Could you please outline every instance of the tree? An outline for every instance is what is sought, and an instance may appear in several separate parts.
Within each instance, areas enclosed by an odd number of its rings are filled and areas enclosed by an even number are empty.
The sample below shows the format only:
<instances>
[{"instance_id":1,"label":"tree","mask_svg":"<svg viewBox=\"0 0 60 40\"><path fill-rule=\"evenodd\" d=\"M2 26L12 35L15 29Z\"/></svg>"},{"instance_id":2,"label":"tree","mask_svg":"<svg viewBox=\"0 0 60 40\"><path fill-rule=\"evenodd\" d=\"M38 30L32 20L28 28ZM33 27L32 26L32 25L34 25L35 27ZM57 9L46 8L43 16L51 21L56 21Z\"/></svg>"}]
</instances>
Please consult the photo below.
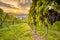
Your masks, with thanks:
<instances>
[{"instance_id":1,"label":"tree","mask_svg":"<svg viewBox=\"0 0 60 40\"><path fill-rule=\"evenodd\" d=\"M2 16L3 12L3 11L0 7L0 21L4 20L3 19L3 14ZM2 26L2 22L0 22L0 28Z\"/></svg>"},{"instance_id":2,"label":"tree","mask_svg":"<svg viewBox=\"0 0 60 40\"><path fill-rule=\"evenodd\" d=\"M30 25L36 25L34 26L38 25L41 26L42 25L43 27L43 24L45 28L46 26L46 40L48 40L47 36L48 38L48 28L52 25L54 25L52 24L59 20L60 22L60 16L59 12L60 8L60 1L58 0L32 0L32 4L29 12L28 21Z\"/></svg>"},{"instance_id":3,"label":"tree","mask_svg":"<svg viewBox=\"0 0 60 40\"><path fill-rule=\"evenodd\" d=\"M0 12L4 13L3 12L3 11L0 7Z\"/></svg>"},{"instance_id":4,"label":"tree","mask_svg":"<svg viewBox=\"0 0 60 40\"><path fill-rule=\"evenodd\" d=\"M0 21L1 19L0 24L0 26L1 28L8 14L3 15L5 14L4 13L2 9L0 7Z\"/></svg>"}]
</instances>

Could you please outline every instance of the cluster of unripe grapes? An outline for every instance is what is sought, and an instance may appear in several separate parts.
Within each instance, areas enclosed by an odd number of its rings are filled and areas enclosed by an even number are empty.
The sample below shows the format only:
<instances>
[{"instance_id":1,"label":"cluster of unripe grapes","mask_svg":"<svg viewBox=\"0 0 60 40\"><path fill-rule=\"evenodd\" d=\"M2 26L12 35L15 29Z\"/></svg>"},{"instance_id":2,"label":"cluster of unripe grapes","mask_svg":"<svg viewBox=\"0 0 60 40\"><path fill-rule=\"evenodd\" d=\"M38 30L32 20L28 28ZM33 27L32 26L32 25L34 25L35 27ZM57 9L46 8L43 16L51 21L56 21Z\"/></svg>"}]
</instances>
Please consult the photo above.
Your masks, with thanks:
<instances>
[{"instance_id":1,"label":"cluster of unripe grapes","mask_svg":"<svg viewBox=\"0 0 60 40\"><path fill-rule=\"evenodd\" d=\"M49 12L44 15L43 14L40 18L43 22L44 20L44 18L48 18L48 19L50 22L52 26L53 24L54 23L57 21L60 21L60 13L59 13L56 11L52 9L50 10L49 11Z\"/></svg>"}]
</instances>

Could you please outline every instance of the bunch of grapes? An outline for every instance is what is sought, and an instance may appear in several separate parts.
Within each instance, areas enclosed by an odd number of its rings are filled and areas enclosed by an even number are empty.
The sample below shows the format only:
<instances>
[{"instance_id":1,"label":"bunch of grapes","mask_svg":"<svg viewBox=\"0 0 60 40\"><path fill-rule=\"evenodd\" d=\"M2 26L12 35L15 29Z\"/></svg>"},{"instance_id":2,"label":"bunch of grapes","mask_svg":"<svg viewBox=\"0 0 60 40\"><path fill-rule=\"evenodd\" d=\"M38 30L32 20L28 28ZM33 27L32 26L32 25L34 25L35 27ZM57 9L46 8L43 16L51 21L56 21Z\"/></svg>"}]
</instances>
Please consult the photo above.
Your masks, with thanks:
<instances>
[{"instance_id":1,"label":"bunch of grapes","mask_svg":"<svg viewBox=\"0 0 60 40\"><path fill-rule=\"evenodd\" d=\"M56 11L52 9L50 10L49 11L49 12L44 15L43 14L40 18L43 22L44 20L44 18L48 18L48 19L50 22L52 26L53 24L54 23L57 21L60 21L60 13L59 13Z\"/></svg>"}]
</instances>

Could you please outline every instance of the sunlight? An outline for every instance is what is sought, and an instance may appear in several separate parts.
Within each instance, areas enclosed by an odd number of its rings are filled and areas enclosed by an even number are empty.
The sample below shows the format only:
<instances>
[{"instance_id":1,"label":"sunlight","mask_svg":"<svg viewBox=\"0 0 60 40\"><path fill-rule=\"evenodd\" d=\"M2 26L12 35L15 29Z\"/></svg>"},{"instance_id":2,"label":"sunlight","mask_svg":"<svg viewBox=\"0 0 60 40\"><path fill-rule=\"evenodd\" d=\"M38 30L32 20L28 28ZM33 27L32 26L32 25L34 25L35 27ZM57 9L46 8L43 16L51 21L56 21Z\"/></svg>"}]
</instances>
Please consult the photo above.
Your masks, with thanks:
<instances>
[{"instance_id":1,"label":"sunlight","mask_svg":"<svg viewBox=\"0 0 60 40\"><path fill-rule=\"evenodd\" d=\"M15 13L18 11L14 10L14 14Z\"/></svg>"},{"instance_id":2,"label":"sunlight","mask_svg":"<svg viewBox=\"0 0 60 40\"><path fill-rule=\"evenodd\" d=\"M20 12L20 10L18 9L13 9L12 8L11 13L15 14L19 14Z\"/></svg>"}]
</instances>

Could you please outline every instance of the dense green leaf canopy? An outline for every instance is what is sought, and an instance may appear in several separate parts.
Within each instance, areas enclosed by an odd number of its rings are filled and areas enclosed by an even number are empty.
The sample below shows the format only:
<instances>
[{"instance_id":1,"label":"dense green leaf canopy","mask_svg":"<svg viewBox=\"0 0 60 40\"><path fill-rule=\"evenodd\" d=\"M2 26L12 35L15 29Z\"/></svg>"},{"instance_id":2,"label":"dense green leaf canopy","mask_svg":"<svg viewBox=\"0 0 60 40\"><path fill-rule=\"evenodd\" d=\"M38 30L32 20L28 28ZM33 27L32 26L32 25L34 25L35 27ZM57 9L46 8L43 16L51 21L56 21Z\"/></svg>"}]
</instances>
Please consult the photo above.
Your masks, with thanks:
<instances>
[{"instance_id":1,"label":"dense green leaf canopy","mask_svg":"<svg viewBox=\"0 0 60 40\"><path fill-rule=\"evenodd\" d=\"M30 24L39 25L43 24L45 22L48 26L50 23L48 19L49 18L43 18L43 20L41 20L41 16L44 15L49 14L49 10L53 10L52 9L58 13L59 13L60 9L60 1L58 0L31 0L33 1L30 9L28 19Z\"/></svg>"}]
</instances>

